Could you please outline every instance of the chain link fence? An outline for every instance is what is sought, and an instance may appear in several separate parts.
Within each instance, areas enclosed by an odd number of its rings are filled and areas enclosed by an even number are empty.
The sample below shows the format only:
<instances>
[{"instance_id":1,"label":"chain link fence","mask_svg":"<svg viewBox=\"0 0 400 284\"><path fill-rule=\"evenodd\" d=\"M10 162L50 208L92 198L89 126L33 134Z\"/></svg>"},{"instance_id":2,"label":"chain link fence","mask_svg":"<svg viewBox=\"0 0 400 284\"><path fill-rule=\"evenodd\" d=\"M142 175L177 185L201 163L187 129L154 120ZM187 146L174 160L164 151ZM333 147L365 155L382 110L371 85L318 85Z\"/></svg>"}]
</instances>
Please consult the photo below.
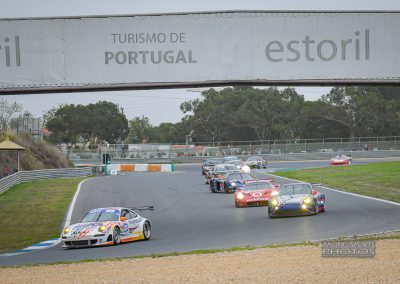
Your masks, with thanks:
<instances>
[{"instance_id":1,"label":"chain link fence","mask_svg":"<svg viewBox=\"0 0 400 284\"><path fill-rule=\"evenodd\" d=\"M152 159L169 159L191 157L214 157L230 155L248 156L253 155L286 155L304 153L331 153L361 151L381 151L400 150L400 136L392 136L388 137L360 137L351 139L345 138L311 139L279 140L239 141L207 142L197 142L194 144L123 144L99 145L97 149L92 150L86 149L60 149L71 160L75 161L80 160L101 161L103 154L109 154L112 160L137 159L141 159L145 160Z\"/></svg>"}]
</instances>

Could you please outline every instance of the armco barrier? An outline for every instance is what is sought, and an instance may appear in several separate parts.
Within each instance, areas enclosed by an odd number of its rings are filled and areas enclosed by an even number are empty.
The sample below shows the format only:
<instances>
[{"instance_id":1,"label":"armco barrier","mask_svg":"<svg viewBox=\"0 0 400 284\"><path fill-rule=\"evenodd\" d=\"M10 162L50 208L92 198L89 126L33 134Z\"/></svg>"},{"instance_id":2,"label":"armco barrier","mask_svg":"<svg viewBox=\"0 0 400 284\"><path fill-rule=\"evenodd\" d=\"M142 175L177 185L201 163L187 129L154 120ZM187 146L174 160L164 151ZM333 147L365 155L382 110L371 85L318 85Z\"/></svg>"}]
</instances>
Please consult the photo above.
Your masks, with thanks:
<instances>
[{"instance_id":1,"label":"armco barrier","mask_svg":"<svg viewBox=\"0 0 400 284\"><path fill-rule=\"evenodd\" d=\"M148 171L151 172L160 172L161 170L161 165L159 164L152 164L148 165Z\"/></svg>"},{"instance_id":2,"label":"armco barrier","mask_svg":"<svg viewBox=\"0 0 400 284\"><path fill-rule=\"evenodd\" d=\"M108 167L108 171L115 170L119 171L120 172L170 172L174 171L174 165L172 164L111 164L106 167Z\"/></svg>"},{"instance_id":3,"label":"armco barrier","mask_svg":"<svg viewBox=\"0 0 400 284\"><path fill-rule=\"evenodd\" d=\"M52 169L41 170L29 171L21 171L9 176L0 179L0 194L3 193L15 185L19 184L19 183L37 180L56 178L69 178L91 176L92 174L92 167L83 167L81 168L74 168Z\"/></svg>"},{"instance_id":4,"label":"armco barrier","mask_svg":"<svg viewBox=\"0 0 400 284\"><path fill-rule=\"evenodd\" d=\"M133 164L124 164L120 165L120 171L123 172L131 172L135 171L135 165Z\"/></svg>"}]
</instances>

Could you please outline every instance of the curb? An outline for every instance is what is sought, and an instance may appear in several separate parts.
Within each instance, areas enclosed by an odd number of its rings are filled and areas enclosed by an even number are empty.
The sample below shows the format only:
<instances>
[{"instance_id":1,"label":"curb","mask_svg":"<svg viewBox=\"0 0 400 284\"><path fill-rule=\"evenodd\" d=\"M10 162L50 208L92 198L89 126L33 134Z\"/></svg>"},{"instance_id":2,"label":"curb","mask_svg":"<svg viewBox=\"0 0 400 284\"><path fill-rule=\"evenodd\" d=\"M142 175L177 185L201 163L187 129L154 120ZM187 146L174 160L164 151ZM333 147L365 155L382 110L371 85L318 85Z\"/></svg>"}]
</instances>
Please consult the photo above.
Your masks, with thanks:
<instances>
[{"instance_id":1,"label":"curb","mask_svg":"<svg viewBox=\"0 0 400 284\"><path fill-rule=\"evenodd\" d=\"M61 239L59 238L55 238L53 239L52 239L35 244L32 245L23 249L18 250L14 252L8 253L4 253L0 255L3 257L12 256L30 252L33 252L48 248L58 245L61 241Z\"/></svg>"}]
</instances>

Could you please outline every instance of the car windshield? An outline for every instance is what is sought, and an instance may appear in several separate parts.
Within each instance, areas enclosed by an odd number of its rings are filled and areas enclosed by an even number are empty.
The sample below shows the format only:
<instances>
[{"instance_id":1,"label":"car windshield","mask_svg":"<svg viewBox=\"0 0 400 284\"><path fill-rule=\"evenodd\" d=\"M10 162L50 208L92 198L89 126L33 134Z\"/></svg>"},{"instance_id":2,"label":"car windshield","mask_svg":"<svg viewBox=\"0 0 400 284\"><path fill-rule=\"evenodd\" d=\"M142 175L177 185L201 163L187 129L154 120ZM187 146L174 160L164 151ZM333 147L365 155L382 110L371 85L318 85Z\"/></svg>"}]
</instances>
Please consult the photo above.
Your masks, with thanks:
<instances>
[{"instance_id":1,"label":"car windshield","mask_svg":"<svg viewBox=\"0 0 400 284\"><path fill-rule=\"evenodd\" d=\"M226 168L229 170L237 170L237 167L234 165L226 165Z\"/></svg>"},{"instance_id":2,"label":"car windshield","mask_svg":"<svg viewBox=\"0 0 400 284\"><path fill-rule=\"evenodd\" d=\"M253 177L249 174L241 174L242 180L253 180Z\"/></svg>"},{"instance_id":3,"label":"car windshield","mask_svg":"<svg viewBox=\"0 0 400 284\"><path fill-rule=\"evenodd\" d=\"M246 160L249 161L254 161L261 160L261 158L257 156L252 156L254 157L250 157Z\"/></svg>"},{"instance_id":4,"label":"car windshield","mask_svg":"<svg viewBox=\"0 0 400 284\"><path fill-rule=\"evenodd\" d=\"M106 209L108 210L94 210L89 212L82 218L81 223L94 222L114 221L118 221L119 219L119 211L117 210L112 210Z\"/></svg>"},{"instance_id":5,"label":"car windshield","mask_svg":"<svg viewBox=\"0 0 400 284\"><path fill-rule=\"evenodd\" d=\"M227 171L227 167L224 165L218 165L215 167L215 171L218 172L225 172Z\"/></svg>"},{"instance_id":6,"label":"car windshield","mask_svg":"<svg viewBox=\"0 0 400 284\"><path fill-rule=\"evenodd\" d=\"M291 185L284 185L280 187L279 191L279 195L288 195L307 194L311 194L312 192L312 188L307 184L293 184Z\"/></svg>"},{"instance_id":7,"label":"car windshield","mask_svg":"<svg viewBox=\"0 0 400 284\"><path fill-rule=\"evenodd\" d=\"M236 156L228 156L224 157L224 160L228 161L231 160L236 160L240 159Z\"/></svg>"},{"instance_id":8,"label":"car windshield","mask_svg":"<svg viewBox=\"0 0 400 284\"><path fill-rule=\"evenodd\" d=\"M208 161L204 162L210 165L214 165L223 163L225 161L222 159L209 159L211 160L206 160Z\"/></svg>"},{"instance_id":9,"label":"car windshield","mask_svg":"<svg viewBox=\"0 0 400 284\"><path fill-rule=\"evenodd\" d=\"M258 182L254 183L255 182L247 184L246 184L243 190L247 191L262 190L267 190L272 189L274 188L272 184L268 182Z\"/></svg>"},{"instance_id":10,"label":"car windshield","mask_svg":"<svg viewBox=\"0 0 400 284\"><path fill-rule=\"evenodd\" d=\"M339 155L334 157L336 159L345 159L348 157L344 155Z\"/></svg>"},{"instance_id":11,"label":"car windshield","mask_svg":"<svg viewBox=\"0 0 400 284\"><path fill-rule=\"evenodd\" d=\"M228 161L229 164L233 164L233 165L237 166L240 165L238 166L242 165L242 161L238 160L234 160L232 161Z\"/></svg>"}]
</instances>

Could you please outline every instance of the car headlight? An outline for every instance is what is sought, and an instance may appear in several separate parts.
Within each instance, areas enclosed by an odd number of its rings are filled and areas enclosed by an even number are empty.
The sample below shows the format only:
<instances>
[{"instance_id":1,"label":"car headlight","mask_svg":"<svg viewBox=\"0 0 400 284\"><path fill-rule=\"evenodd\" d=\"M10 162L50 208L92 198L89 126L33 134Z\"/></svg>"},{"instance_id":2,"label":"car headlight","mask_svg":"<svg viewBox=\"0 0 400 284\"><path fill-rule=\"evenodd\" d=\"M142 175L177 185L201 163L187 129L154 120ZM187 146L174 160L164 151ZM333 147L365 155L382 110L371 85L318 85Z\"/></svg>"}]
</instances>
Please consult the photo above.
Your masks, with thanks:
<instances>
[{"instance_id":1,"label":"car headlight","mask_svg":"<svg viewBox=\"0 0 400 284\"><path fill-rule=\"evenodd\" d=\"M236 197L241 200L241 199L245 198L244 197L243 193L239 192Z\"/></svg>"},{"instance_id":2,"label":"car headlight","mask_svg":"<svg viewBox=\"0 0 400 284\"><path fill-rule=\"evenodd\" d=\"M67 228L64 228L63 233L65 234L69 233L71 229L69 227L65 227Z\"/></svg>"},{"instance_id":3,"label":"car headlight","mask_svg":"<svg viewBox=\"0 0 400 284\"><path fill-rule=\"evenodd\" d=\"M106 229L107 228L103 225L99 227L98 230L100 232L104 232Z\"/></svg>"},{"instance_id":4,"label":"car headlight","mask_svg":"<svg viewBox=\"0 0 400 284\"><path fill-rule=\"evenodd\" d=\"M308 205L312 203L312 199L310 197L306 197L303 201L304 204Z\"/></svg>"},{"instance_id":5,"label":"car headlight","mask_svg":"<svg viewBox=\"0 0 400 284\"><path fill-rule=\"evenodd\" d=\"M237 184L234 182L229 183L232 185L230 186L235 186Z\"/></svg>"},{"instance_id":6,"label":"car headlight","mask_svg":"<svg viewBox=\"0 0 400 284\"><path fill-rule=\"evenodd\" d=\"M279 204L279 201L275 198L271 200L271 205L275 207Z\"/></svg>"}]
</instances>

